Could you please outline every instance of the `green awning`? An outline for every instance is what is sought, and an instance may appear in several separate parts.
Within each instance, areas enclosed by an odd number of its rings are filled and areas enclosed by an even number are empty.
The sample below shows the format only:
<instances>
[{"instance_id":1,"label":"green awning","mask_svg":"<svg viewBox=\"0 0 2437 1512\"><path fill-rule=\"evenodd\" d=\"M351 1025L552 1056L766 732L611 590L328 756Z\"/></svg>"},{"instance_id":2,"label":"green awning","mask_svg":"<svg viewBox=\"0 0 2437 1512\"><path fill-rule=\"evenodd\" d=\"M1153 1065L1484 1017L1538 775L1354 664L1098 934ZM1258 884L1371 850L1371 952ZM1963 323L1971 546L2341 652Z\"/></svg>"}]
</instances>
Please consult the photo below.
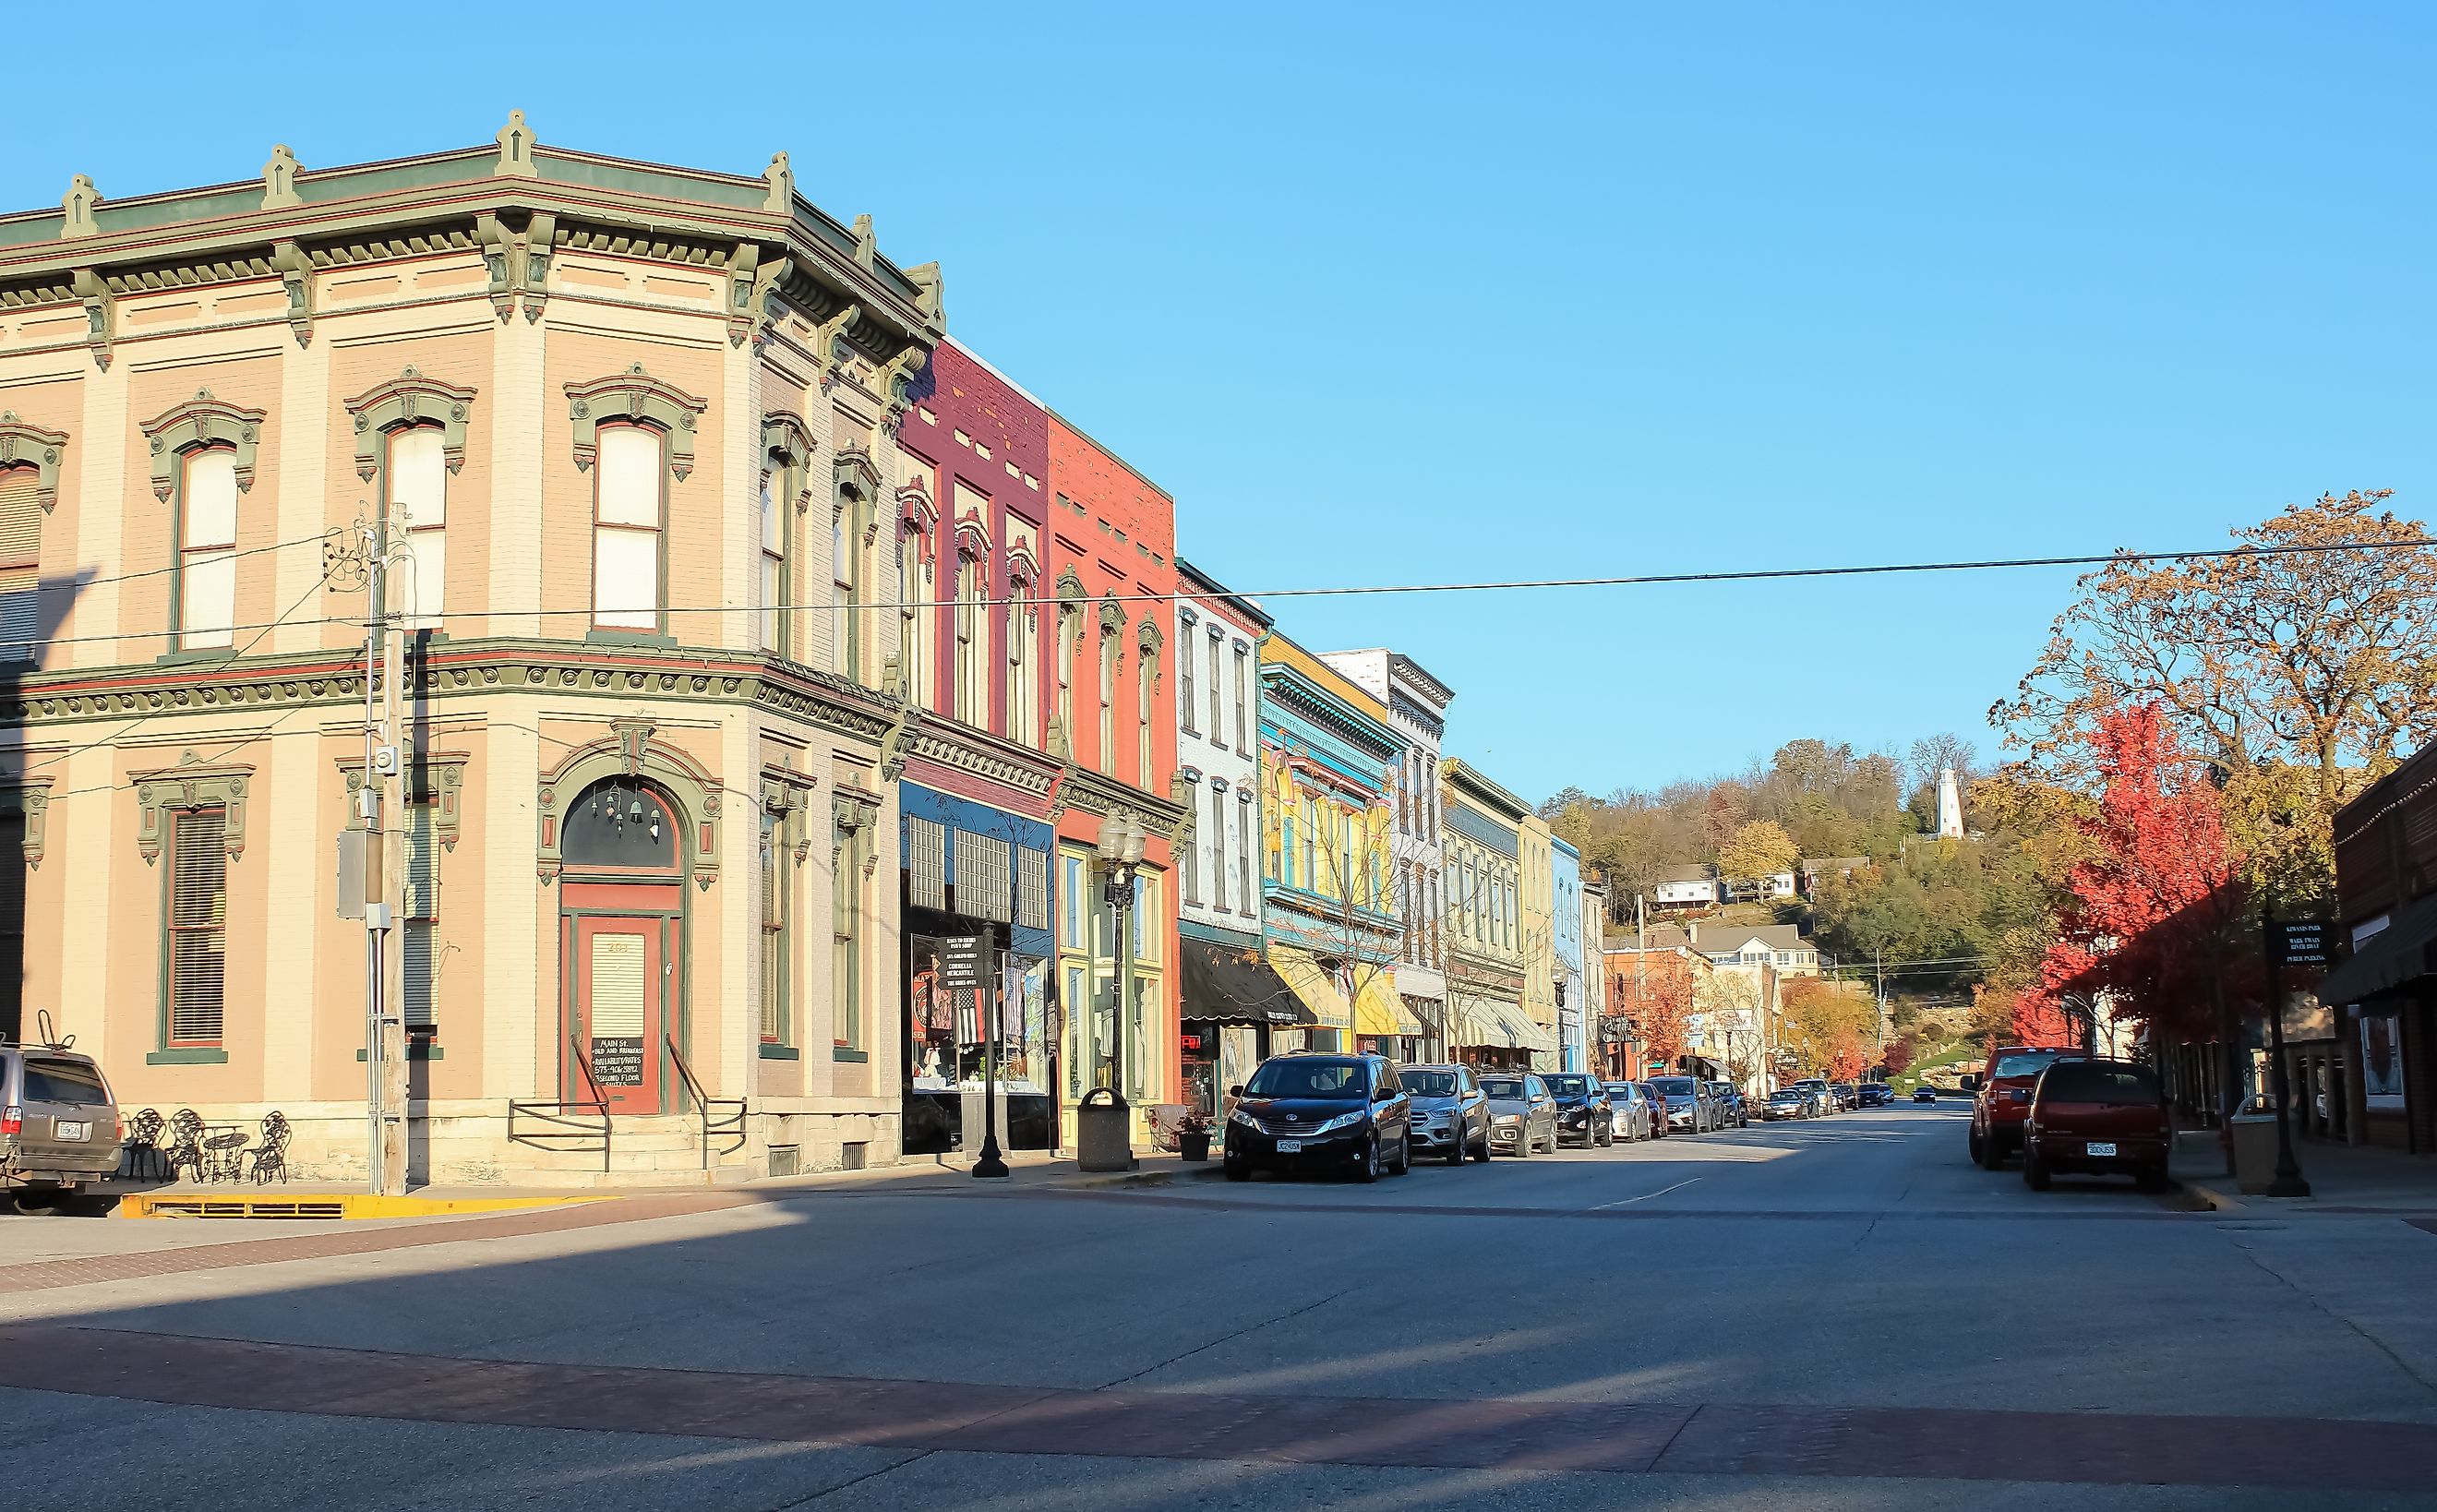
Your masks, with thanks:
<instances>
[{"instance_id":1,"label":"green awning","mask_svg":"<svg viewBox=\"0 0 2437 1512\"><path fill-rule=\"evenodd\" d=\"M2409 904L2395 913L2389 924L2362 944L2323 980L2314 991L2321 1002L2337 1005L2358 1003L2401 990L2430 975L2429 945L2437 940L2437 893Z\"/></svg>"}]
</instances>

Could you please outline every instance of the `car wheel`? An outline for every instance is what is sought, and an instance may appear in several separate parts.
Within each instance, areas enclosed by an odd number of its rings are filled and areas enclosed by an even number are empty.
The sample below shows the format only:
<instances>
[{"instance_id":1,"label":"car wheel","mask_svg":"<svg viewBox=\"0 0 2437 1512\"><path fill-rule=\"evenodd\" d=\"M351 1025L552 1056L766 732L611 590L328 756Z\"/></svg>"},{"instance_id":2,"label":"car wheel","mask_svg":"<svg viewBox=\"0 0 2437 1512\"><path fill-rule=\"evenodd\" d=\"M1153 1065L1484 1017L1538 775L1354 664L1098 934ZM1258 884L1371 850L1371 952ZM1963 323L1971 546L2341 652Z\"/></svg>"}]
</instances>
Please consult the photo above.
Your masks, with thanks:
<instances>
[{"instance_id":1,"label":"car wheel","mask_svg":"<svg viewBox=\"0 0 2437 1512\"><path fill-rule=\"evenodd\" d=\"M1396 1160L1390 1168L1390 1173L1400 1177L1409 1173L1411 1163L1411 1154L1410 1134L1400 1138L1399 1150Z\"/></svg>"},{"instance_id":2,"label":"car wheel","mask_svg":"<svg viewBox=\"0 0 2437 1512\"><path fill-rule=\"evenodd\" d=\"M2161 1166L2144 1167L2135 1172L2135 1185L2138 1189L2147 1192L2164 1192L2171 1187L2171 1181L2165 1167Z\"/></svg>"},{"instance_id":3,"label":"car wheel","mask_svg":"<svg viewBox=\"0 0 2437 1512\"><path fill-rule=\"evenodd\" d=\"M1365 1185L1376 1183L1380 1177L1382 1164L1378 1140L1375 1136L1367 1146L1361 1164L1358 1169L1356 1179Z\"/></svg>"},{"instance_id":4,"label":"car wheel","mask_svg":"<svg viewBox=\"0 0 2437 1512\"><path fill-rule=\"evenodd\" d=\"M2045 1191L2050 1189L2051 1178L2047 1166L2032 1150L2026 1147L2023 1162L2023 1174L2025 1185L2033 1191Z\"/></svg>"},{"instance_id":5,"label":"car wheel","mask_svg":"<svg viewBox=\"0 0 2437 1512\"><path fill-rule=\"evenodd\" d=\"M1978 1161L1983 1168L1990 1170L1998 1170L2004 1166L2006 1152L1992 1133L1981 1136L1978 1142Z\"/></svg>"},{"instance_id":6,"label":"car wheel","mask_svg":"<svg viewBox=\"0 0 2437 1512\"><path fill-rule=\"evenodd\" d=\"M1976 1125L1970 1130L1968 1137L1968 1149L1970 1159L1976 1165L1984 1164L1983 1157L1983 1139L1980 1132Z\"/></svg>"},{"instance_id":7,"label":"car wheel","mask_svg":"<svg viewBox=\"0 0 2437 1512\"><path fill-rule=\"evenodd\" d=\"M1222 1161L1222 1169L1225 1179L1232 1182L1241 1182L1249 1180L1252 1173L1249 1163L1235 1159L1227 1159Z\"/></svg>"},{"instance_id":8,"label":"car wheel","mask_svg":"<svg viewBox=\"0 0 2437 1512\"><path fill-rule=\"evenodd\" d=\"M1473 1158L1480 1163L1487 1164L1493 1160L1494 1151L1489 1134L1485 1128L1473 1153Z\"/></svg>"},{"instance_id":9,"label":"car wheel","mask_svg":"<svg viewBox=\"0 0 2437 1512\"><path fill-rule=\"evenodd\" d=\"M1534 1142L1531 1136L1527 1126L1520 1134L1516 1144L1516 1158L1528 1159L1534 1153Z\"/></svg>"}]
</instances>

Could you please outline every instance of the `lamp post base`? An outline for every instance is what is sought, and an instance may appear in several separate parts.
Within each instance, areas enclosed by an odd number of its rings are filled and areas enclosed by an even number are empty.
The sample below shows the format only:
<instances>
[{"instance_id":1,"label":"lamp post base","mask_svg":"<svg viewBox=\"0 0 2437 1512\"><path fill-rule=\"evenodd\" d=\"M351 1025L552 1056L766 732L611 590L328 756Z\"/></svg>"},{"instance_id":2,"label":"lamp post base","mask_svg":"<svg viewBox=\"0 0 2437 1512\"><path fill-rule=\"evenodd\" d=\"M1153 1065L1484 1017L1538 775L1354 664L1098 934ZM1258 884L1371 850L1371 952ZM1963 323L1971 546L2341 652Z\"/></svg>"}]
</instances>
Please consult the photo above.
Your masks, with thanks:
<instances>
[{"instance_id":1,"label":"lamp post base","mask_svg":"<svg viewBox=\"0 0 2437 1512\"><path fill-rule=\"evenodd\" d=\"M986 1136L982 1149L969 1173L973 1178L1007 1178L1012 1171L1005 1160L996 1137L996 1132L993 1128Z\"/></svg>"}]
</instances>

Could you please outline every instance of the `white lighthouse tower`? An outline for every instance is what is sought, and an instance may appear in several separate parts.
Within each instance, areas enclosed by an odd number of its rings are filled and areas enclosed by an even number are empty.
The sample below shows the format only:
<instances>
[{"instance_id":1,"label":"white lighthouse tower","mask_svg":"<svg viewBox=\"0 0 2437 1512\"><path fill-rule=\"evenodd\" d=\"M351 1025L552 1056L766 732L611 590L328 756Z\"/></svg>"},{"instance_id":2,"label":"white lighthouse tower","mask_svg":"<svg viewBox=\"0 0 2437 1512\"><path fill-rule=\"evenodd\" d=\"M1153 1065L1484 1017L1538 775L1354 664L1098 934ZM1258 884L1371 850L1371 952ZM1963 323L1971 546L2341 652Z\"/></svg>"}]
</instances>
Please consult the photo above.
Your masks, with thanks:
<instances>
[{"instance_id":1,"label":"white lighthouse tower","mask_svg":"<svg viewBox=\"0 0 2437 1512\"><path fill-rule=\"evenodd\" d=\"M1956 774L1951 766L1940 769L1937 782L1937 835L1940 838L1960 839L1964 834L1959 788Z\"/></svg>"}]
</instances>

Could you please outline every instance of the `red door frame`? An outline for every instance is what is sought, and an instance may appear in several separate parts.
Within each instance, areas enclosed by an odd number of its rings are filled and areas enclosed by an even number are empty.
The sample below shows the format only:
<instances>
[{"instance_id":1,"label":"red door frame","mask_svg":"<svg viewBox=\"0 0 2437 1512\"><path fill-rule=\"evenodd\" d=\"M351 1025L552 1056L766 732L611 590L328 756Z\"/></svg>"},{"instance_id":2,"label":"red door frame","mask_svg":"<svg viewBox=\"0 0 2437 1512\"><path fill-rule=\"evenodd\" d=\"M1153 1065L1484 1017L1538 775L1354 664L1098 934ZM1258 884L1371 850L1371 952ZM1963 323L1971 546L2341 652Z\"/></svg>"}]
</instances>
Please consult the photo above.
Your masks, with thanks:
<instances>
[{"instance_id":1,"label":"red door frame","mask_svg":"<svg viewBox=\"0 0 2437 1512\"><path fill-rule=\"evenodd\" d=\"M676 877L648 879L562 884L561 940L563 1097L587 1097L591 1089L566 1046L569 1038L585 1046L613 1114L654 1115L669 1111L673 1068L666 1066L666 1041L681 1030L681 976L684 935L682 884ZM639 1062L621 1066L615 1054L604 1057L593 1043L590 985L593 941L603 935L639 935L643 941L644 998Z\"/></svg>"}]
</instances>

